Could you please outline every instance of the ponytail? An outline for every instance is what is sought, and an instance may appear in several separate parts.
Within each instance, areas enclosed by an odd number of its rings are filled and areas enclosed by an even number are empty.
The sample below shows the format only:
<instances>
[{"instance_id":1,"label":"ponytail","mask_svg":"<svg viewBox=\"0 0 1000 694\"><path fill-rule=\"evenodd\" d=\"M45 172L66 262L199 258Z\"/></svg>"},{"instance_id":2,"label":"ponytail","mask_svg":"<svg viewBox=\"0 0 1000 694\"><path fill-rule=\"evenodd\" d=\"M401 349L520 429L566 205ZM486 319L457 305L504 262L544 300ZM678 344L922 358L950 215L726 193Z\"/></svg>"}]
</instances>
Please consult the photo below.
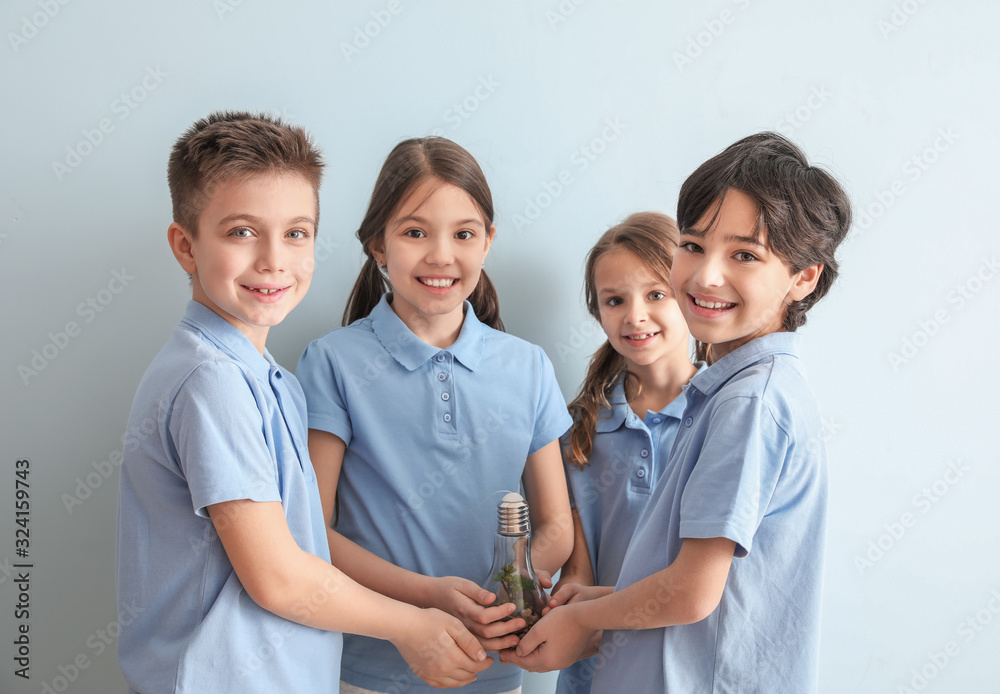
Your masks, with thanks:
<instances>
[{"instance_id":1,"label":"ponytail","mask_svg":"<svg viewBox=\"0 0 1000 694\"><path fill-rule=\"evenodd\" d=\"M495 287L483 269L479 280L469 299L477 318L482 323L501 332L506 331L500 316L499 305L499 299Z\"/></svg>"},{"instance_id":2,"label":"ponytail","mask_svg":"<svg viewBox=\"0 0 1000 694\"><path fill-rule=\"evenodd\" d=\"M592 453L598 414L601 408L610 408L610 398L619 379L623 377L626 400L632 400L639 392L639 383L627 370L624 358L611 346L610 342L605 341L592 357L588 372L577 396L570 404L568 408L573 419L568 445L565 450L565 458L583 469Z\"/></svg>"},{"instance_id":3,"label":"ponytail","mask_svg":"<svg viewBox=\"0 0 1000 694\"><path fill-rule=\"evenodd\" d=\"M362 318L367 317L379 302L384 292L388 290L389 286L379 270L377 263L373 256L368 255L361 271L349 296L342 319L342 325L346 326Z\"/></svg>"}]
</instances>

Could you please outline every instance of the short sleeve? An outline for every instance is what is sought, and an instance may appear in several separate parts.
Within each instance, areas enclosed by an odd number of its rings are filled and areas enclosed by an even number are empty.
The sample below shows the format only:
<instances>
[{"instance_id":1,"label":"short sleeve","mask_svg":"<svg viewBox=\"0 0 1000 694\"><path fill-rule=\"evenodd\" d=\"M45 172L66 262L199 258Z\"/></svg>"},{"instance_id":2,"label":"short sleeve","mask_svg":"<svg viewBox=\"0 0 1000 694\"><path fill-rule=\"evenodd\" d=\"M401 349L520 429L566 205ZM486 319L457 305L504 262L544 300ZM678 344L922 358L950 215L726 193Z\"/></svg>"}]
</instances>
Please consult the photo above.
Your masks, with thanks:
<instances>
[{"instance_id":1,"label":"short sleeve","mask_svg":"<svg viewBox=\"0 0 1000 694\"><path fill-rule=\"evenodd\" d=\"M536 346L538 360L539 390L534 429L529 454L533 454L561 436L568 430L572 423L565 401L557 383L552 365L542 349Z\"/></svg>"},{"instance_id":2,"label":"short sleeve","mask_svg":"<svg viewBox=\"0 0 1000 694\"><path fill-rule=\"evenodd\" d=\"M236 364L225 362L209 362L201 365L190 374L177 393L168 416L168 430L178 457L179 465L191 495L193 509L199 516L208 517L206 508L213 504L240 499L248 499L260 502L281 501L276 462L265 438L261 406L242 370Z\"/></svg>"},{"instance_id":3,"label":"short sleeve","mask_svg":"<svg viewBox=\"0 0 1000 694\"><path fill-rule=\"evenodd\" d=\"M348 445L352 437L352 425L339 383L344 375L338 372L338 365L333 358L329 347L317 340L309 344L300 358L296 371L296 377L305 395L308 415L308 428L334 433Z\"/></svg>"},{"instance_id":4,"label":"short sleeve","mask_svg":"<svg viewBox=\"0 0 1000 694\"><path fill-rule=\"evenodd\" d=\"M736 557L743 557L750 553L754 536L777 485L788 447L788 436L779 426L758 397L736 397L720 403L712 412L704 443L680 499L680 538L701 538L724 537L737 542Z\"/></svg>"}]
</instances>

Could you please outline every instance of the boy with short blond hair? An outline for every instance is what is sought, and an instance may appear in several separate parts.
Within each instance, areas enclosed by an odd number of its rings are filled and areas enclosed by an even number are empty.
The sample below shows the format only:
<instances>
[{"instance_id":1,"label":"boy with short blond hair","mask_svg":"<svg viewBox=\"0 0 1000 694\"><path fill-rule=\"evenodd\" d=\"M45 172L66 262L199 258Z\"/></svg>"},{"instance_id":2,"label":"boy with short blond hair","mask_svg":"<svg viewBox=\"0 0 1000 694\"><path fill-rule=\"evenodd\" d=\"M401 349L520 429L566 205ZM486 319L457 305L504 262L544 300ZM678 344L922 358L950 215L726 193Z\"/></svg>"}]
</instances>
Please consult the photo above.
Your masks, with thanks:
<instances>
[{"instance_id":1,"label":"boy with short blond hair","mask_svg":"<svg viewBox=\"0 0 1000 694\"><path fill-rule=\"evenodd\" d=\"M436 610L421 610L362 588L331 565L326 529L307 445L305 401L295 376L277 365L265 348L266 335L301 301L311 283L322 159L306 132L261 114L215 113L193 124L175 144L167 171L175 214L167 236L175 257L192 279L192 301L169 341L153 361L139 385L128 424L128 446L122 463L118 535L118 601L131 612L120 620L119 663L132 692L336 692L339 680L341 631L391 640L418 674L437 687L466 684L490 664L479 644L457 619Z\"/></svg>"}]
</instances>

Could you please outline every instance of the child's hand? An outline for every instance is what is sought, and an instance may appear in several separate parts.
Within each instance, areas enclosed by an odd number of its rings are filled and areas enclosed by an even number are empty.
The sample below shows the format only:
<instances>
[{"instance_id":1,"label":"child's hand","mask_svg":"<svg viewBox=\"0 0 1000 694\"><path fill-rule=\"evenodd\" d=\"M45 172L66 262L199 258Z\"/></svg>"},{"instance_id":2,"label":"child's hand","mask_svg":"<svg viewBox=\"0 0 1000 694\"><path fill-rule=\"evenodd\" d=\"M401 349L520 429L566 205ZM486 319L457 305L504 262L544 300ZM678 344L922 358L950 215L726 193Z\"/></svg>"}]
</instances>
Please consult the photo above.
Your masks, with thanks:
<instances>
[{"instance_id":1,"label":"child's hand","mask_svg":"<svg viewBox=\"0 0 1000 694\"><path fill-rule=\"evenodd\" d=\"M561 583L549 599L549 608L554 608L563 605L582 601L595 599L613 592L613 588L602 586L585 586L578 583Z\"/></svg>"},{"instance_id":2,"label":"child's hand","mask_svg":"<svg viewBox=\"0 0 1000 694\"><path fill-rule=\"evenodd\" d=\"M475 680L478 674L488 668L493 662L473 634L468 631L457 618L433 608L426 608L416 612L417 617L404 627L404 633L392 641L414 673L433 687L448 688L466 685Z\"/></svg>"},{"instance_id":3,"label":"child's hand","mask_svg":"<svg viewBox=\"0 0 1000 694\"><path fill-rule=\"evenodd\" d=\"M526 621L520 618L505 621L500 621L514 612L517 606L511 603L490 607L496 598L494 594L466 579L458 577L433 578L434 585L431 603L440 609L458 618L478 639L483 648L490 651L498 651L516 646L519 638L513 633L526 627Z\"/></svg>"},{"instance_id":4,"label":"child's hand","mask_svg":"<svg viewBox=\"0 0 1000 694\"><path fill-rule=\"evenodd\" d=\"M595 631L582 626L573 617L574 610L571 606L550 610L521 640L516 649L503 650L500 654L500 662L505 663L512 663L526 670L534 672L546 672L567 667L578 660L595 652Z\"/></svg>"},{"instance_id":5,"label":"child's hand","mask_svg":"<svg viewBox=\"0 0 1000 694\"><path fill-rule=\"evenodd\" d=\"M552 586L551 574L547 571L540 569L536 569L535 574L541 587L546 590L551 590Z\"/></svg>"}]
</instances>

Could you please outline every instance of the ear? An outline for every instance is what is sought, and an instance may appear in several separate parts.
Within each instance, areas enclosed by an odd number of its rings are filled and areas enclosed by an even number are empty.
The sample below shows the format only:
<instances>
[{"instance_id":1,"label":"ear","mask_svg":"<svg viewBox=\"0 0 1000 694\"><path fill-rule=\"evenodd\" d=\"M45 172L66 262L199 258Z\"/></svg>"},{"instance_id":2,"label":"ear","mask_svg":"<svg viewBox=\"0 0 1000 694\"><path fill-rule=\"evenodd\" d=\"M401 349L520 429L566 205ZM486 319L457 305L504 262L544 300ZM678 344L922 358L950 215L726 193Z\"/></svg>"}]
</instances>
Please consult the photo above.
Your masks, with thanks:
<instances>
[{"instance_id":1,"label":"ear","mask_svg":"<svg viewBox=\"0 0 1000 694\"><path fill-rule=\"evenodd\" d=\"M384 246L384 238L373 242L369 246L371 255L379 265L386 265L386 260Z\"/></svg>"},{"instance_id":2,"label":"ear","mask_svg":"<svg viewBox=\"0 0 1000 694\"><path fill-rule=\"evenodd\" d=\"M197 265L193 250L193 240L189 231L178 223L174 221L168 228L168 242L174 255L178 262L185 271L190 274L194 274L197 270Z\"/></svg>"},{"instance_id":3,"label":"ear","mask_svg":"<svg viewBox=\"0 0 1000 694\"><path fill-rule=\"evenodd\" d=\"M816 264L807 267L792 276L792 284L787 296L793 301L800 301L810 295L815 289L824 268L824 264Z\"/></svg>"},{"instance_id":4,"label":"ear","mask_svg":"<svg viewBox=\"0 0 1000 694\"><path fill-rule=\"evenodd\" d=\"M485 251L485 255L488 255L496 234L496 229L495 225L491 225L487 235Z\"/></svg>"}]
</instances>

